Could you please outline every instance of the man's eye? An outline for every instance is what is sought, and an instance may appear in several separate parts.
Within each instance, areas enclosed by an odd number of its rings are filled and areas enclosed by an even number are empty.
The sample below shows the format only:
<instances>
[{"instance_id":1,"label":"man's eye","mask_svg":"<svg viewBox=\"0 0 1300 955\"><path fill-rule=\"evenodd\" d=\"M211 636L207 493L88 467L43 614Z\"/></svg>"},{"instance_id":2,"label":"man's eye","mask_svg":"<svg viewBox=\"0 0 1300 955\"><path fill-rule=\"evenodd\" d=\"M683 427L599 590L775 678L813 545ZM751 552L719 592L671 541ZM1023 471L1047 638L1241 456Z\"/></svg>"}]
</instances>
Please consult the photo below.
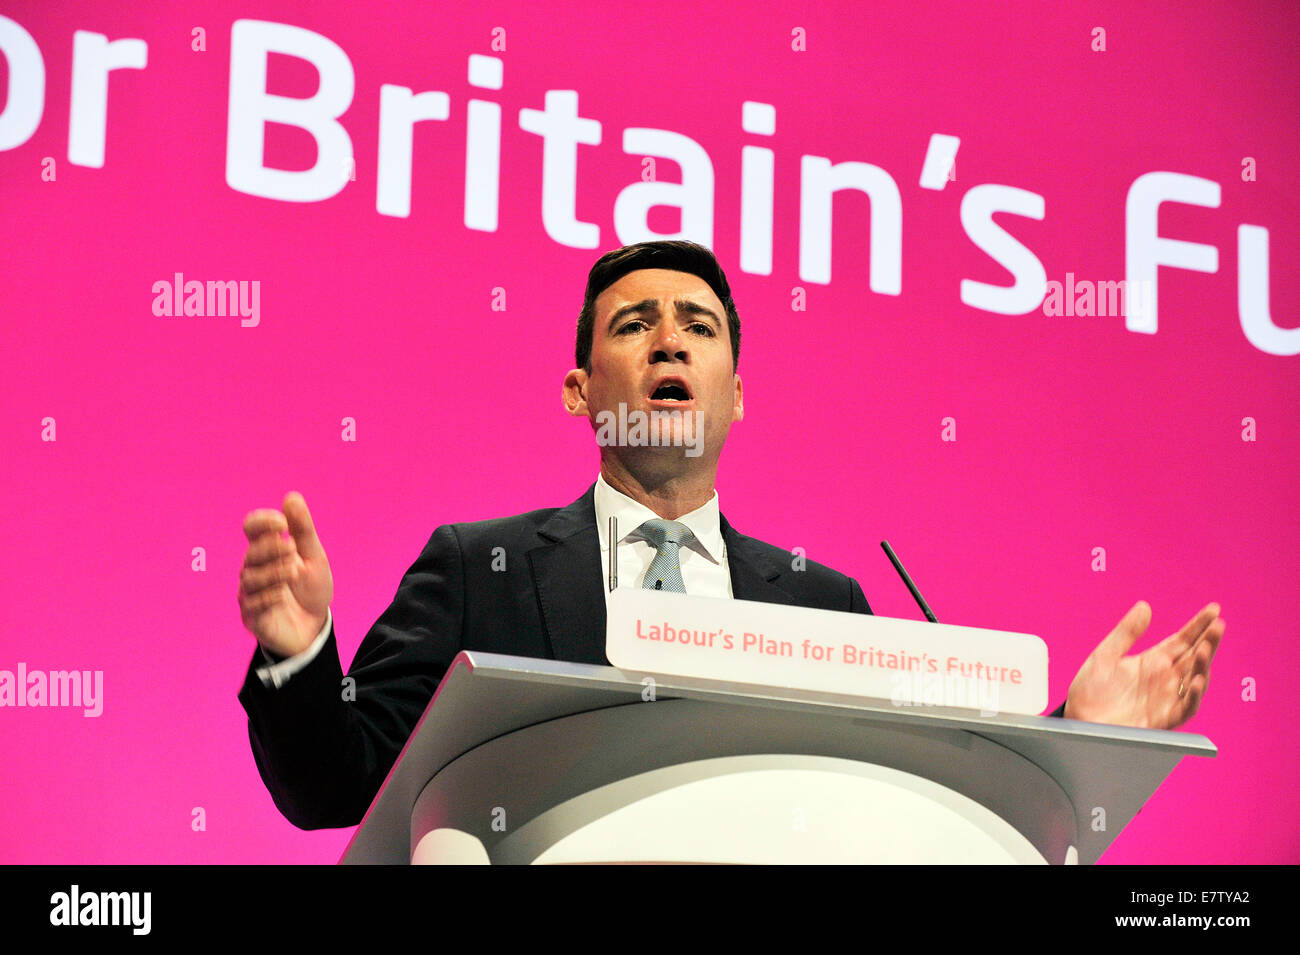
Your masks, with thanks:
<instances>
[{"instance_id":1,"label":"man's eye","mask_svg":"<svg viewBox=\"0 0 1300 955\"><path fill-rule=\"evenodd\" d=\"M627 323L619 329L618 334L623 334L636 327L647 327L644 322L638 320L634 320Z\"/></svg>"},{"instance_id":2,"label":"man's eye","mask_svg":"<svg viewBox=\"0 0 1300 955\"><path fill-rule=\"evenodd\" d=\"M694 323L691 327L697 330L702 330L707 336L712 337L715 335L713 328L705 323L700 322L698 323Z\"/></svg>"}]
</instances>

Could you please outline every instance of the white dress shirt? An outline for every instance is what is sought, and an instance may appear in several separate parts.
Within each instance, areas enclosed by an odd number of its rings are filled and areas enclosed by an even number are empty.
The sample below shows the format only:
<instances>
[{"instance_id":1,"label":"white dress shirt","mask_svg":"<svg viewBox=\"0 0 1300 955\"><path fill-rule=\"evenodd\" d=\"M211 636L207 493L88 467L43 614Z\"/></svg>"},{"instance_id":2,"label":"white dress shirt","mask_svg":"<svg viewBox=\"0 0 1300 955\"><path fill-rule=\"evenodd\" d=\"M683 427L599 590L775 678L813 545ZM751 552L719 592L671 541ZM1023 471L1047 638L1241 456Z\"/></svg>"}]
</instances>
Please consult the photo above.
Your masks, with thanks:
<instances>
[{"instance_id":1,"label":"white dress shirt","mask_svg":"<svg viewBox=\"0 0 1300 955\"><path fill-rule=\"evenodd\" d=\"M655 557L656 549L639 529L644 522L659 517L652 510L610 486L601 475L597 479L595 489L595 511L600 543L602 574L601 589L608 603L609 517L616 517L619 539L617 557L618 588L639 588ZM692 595L728 598L733 596L725 545L720 528L719 498L715 490L710 500L696 510L675 519L693 531L695 539L679 548L679 561L686 592Z\"/></svg>"},{"instance_id":2,"label":"white dress shirt","mask_svg":"<svg viewBox=\"0 0 1300 955\"><path fill-rule=\"evenodd\" d=\"M599 474L595 485L594 502L601 557L601 590L608 602L609 517L616 517L618 533L618 586L640 588L657 550L639 530L643 522L659 517L653 511L612 487ZM731 598L733 594L725 543L721 534L719 500L716 489L710 500L695 510L676 519L693 531L695 539L679 548L679 560L686 593L693 595ZM332 622L332 612L327 609L327 621L310 646L292 657L276 662L263 650L268 665L257 669L256 673L265 686L278 688L315 658L327 640Z\"/></svg>"}]
</instances>

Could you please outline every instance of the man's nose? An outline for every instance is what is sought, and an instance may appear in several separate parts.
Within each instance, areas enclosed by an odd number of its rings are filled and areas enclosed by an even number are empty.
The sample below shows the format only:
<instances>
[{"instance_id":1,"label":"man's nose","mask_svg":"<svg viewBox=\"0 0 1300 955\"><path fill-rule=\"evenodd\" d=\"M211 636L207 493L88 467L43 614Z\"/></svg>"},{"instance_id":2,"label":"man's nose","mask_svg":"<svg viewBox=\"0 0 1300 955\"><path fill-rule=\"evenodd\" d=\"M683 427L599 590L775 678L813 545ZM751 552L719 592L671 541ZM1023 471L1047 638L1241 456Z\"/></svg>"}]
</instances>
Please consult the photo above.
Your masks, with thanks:
<instances>
[{"instance_id":1,"label":"man's nose","mask_svg":"<svg viewBox=\"0 0 1300 955\"><path fill-rule=\"evenodd\" d=\"M674 322L662 322L658 325L654 343L654 353L651 358L652 362L667 360L671 358L681 362L688 358L686 340L682 335L681 331Z\"/></svg>"}]
</instances>

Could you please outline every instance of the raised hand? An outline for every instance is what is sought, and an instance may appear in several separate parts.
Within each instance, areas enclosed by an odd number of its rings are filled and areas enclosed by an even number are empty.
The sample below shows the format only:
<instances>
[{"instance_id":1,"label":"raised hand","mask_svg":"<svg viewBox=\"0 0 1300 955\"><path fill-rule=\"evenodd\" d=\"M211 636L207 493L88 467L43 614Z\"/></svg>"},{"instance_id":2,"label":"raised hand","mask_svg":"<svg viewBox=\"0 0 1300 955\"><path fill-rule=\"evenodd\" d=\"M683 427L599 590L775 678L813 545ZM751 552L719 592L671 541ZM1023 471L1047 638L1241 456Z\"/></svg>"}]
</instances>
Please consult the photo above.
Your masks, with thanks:
<instances>
[{"instance_id":1,"label":"raised hand","mask_svg":"<svg viewBox=\"0 0 1300 955\"><path fill-rule=\"evenodd\" d=\"M1208 683L1210 665L1226 627L1218 603L1210 603L1179 630L1140 655L1125 655L1150 624L1152 607L1145 601L1138 601L1085 661L1070 685L1064 714L1065 718L1147 728L1174 729L1195 715Z\"/></svg>"},{"instance_id":2,"label":"raised hand","mask_svg":"<svg viewBox=\"0 0 1300 955\"><path fill-rule=\"evenodd\" d=\"M240 576L238 598L243 624L267 651L279 657L292 656L308 648L325 623L333 594L332 576L327 558L302 495L291 491L284 497L283 512L272 509L261 509L250 512L244 520L244 530L249 542ZM280 536L287 531L291 536L287 538Z\"/></svg>"}]
</instances>

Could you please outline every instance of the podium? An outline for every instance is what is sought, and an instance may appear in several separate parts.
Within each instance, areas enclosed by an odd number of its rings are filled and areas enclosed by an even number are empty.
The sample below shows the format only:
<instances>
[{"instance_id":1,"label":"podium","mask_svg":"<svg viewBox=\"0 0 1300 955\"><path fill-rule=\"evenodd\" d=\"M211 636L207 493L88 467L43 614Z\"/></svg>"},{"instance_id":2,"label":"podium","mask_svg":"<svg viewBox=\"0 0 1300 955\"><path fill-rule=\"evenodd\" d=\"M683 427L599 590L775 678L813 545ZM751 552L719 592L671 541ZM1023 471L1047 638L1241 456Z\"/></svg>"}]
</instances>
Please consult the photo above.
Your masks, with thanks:
<instances>
[{"instance_id":1,"label":"podium","mask_svg":"<svg viewBox=\"0 0 1300 955\"><path fill-rule=\"evenodd\" d=\"M1217 749L1205 736L928 706L905 706L833 694L672 677L647 678L606 667L465 651L456 658L340 860L342 864L471 863L1094 863L1184 755L1215 756Z\"/></svg>"}]
</instances>

